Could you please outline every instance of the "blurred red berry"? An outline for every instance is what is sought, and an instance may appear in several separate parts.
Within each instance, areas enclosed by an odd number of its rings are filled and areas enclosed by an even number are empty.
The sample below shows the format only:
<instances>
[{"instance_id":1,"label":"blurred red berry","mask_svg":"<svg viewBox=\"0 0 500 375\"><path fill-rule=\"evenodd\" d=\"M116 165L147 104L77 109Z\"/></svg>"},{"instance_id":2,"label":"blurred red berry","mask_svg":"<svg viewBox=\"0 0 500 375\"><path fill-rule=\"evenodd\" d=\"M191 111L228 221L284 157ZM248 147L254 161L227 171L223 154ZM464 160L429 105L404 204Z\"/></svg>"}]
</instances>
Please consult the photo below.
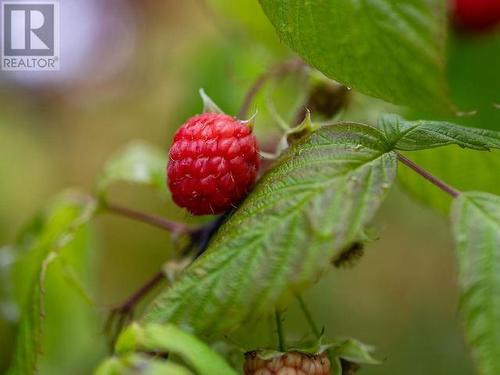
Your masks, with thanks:
<instances>
[{"instance_id":1,"label":"blurred red berry","mask_svg":"<svg viewBox=\"0 0 500 375\"><path fill-rule=\"evenodd\" d=\"M500 0L452 0L454 24L460 29L467 31L480 32L489 30L500 24Z\"/></svg>"},{"instance_id":2,"label":"blurred red berry","mask_svg":"<svg viewBox=\"0 0 500 375\"><path fill-rule=\"evenodd\" d=\"M174 202L195 215L219 214L224 212L241 201L248 193L256 178L259 165L258 144L250 126L239 120L227 115L215 113L205 113L191 118L184 123L175 134L173 143L169 153L169 160L167 168L168 184Z\"/></svg>"}]
</instances>

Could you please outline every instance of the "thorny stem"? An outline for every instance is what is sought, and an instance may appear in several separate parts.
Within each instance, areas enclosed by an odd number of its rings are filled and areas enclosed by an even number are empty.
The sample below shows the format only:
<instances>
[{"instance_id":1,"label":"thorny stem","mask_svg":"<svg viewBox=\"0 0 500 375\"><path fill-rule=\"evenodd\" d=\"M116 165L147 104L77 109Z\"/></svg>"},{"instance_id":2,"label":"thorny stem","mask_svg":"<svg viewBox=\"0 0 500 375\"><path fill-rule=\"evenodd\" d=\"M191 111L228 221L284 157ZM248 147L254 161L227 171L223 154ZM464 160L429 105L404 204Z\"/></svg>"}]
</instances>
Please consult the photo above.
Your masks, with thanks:
<instances>
[{"instance_id":1,"label":"thorny stem","mask_svg":"<svg viewBox=\"0 0 500 375\"><path fill-rule=\"evenodd\" d=\"M281 315L277 308L276 310L275 308L275 318L276 330L278 341L278 348L280 352L284 352L286 351L286 347L285 342L283 330L282 321Z\"/></svg>"},{"instance_id":2,"label":"thorny stem","mask_svg":"<svg viewBox=\"0 0 500 375\"><path fill-rule=\"evenodd\" d=\"M282 63L271 67L265 72L260 75L255 81L248 91L244 99L239 112L238 118L242 119L246 116L251 104L255 97L268 80L274 77L280 77L284 75L301 69L307 65L301 60L297 58L293 58Z\"/></svg>"},{"instance_id":3,"label":"thorny stem","mask_svg":"<svg viewBox=\"0 0 500 375\"><path fill-rule=\"evenodd\" d=\"M461 193L457 190L438 178L434 176L429 172L425 170L401 154L397 153L398 160L413 170L427 180L454 198L457 198Z\"/></svg>"},{"instance_id":4,"label":"thorny stem","mask_svg":"<svg viewBox=\"0 0 500 375\"><path fill-rule=\"evenodd\" d=\"M138 221L149 224L168 231L174 234L188 233L192 231L190 227L184 224L168 220L162 217L149 214L118 205L112 203L106 202L104 207L108 212L126 217L130 219Z\"/></svg>"},{"instance_id":5,"label":"thorny stem","mask_svg":"<svg viewBox=\"0 0 500 375\"><path fill-rule=\"evenodd\" d=\"M317 327L308 308L305 303L304 299L299 295L296 296L296 297L300 307L312 332L318 339L321 337L321 333Z\"/></svg>"}]
</instances>

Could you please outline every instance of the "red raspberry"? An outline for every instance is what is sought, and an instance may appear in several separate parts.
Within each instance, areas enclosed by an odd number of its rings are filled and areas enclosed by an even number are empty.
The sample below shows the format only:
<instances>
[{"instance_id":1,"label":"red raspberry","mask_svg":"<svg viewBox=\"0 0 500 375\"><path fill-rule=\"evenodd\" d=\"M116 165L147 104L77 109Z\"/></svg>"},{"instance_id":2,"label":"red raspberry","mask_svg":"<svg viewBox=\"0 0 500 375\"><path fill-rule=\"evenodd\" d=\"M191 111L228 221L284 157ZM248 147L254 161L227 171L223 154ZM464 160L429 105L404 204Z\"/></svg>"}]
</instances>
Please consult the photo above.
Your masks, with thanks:
<instances>
[{"instance_id":1,"label":"red raspberry","mask_svg":"<svg viewBox=\"0 0 500 375\"><path fill-rule=\"evenodd\" d=\"M268 359L262 359L257 351L245 353L244 375L330 375L330 362L325 352L321 354L311 355L295 351L291 351L279 356Z\"/></svg>"},{"instance_id":2,"label":"red raspberry","mask_svg":"<svg viewBox=\"0 0 500 375\"><path fill-rule=\"evenodd\" d=\"M454 21L457 27L466 30L482 32L480 31L486 31L494 27L500 23L500 0L453 0Z\"/></svg>"},{"instance_id":3,"label":"red raspberry","mask_svg":"<svg viewBox=\"0 0 500 375\"><path fill-rule=\"evenodd\" d=\"M195 215L216 214L222 213L238 203L245 197L256 178L259 165L259 159L257 141L252 132L251 127L239 120L227 115L215 113L205 113L188 119L177 131L169 154L169 160L167 168L168 183L174 202Z\"/></svg>"}]
</instances>

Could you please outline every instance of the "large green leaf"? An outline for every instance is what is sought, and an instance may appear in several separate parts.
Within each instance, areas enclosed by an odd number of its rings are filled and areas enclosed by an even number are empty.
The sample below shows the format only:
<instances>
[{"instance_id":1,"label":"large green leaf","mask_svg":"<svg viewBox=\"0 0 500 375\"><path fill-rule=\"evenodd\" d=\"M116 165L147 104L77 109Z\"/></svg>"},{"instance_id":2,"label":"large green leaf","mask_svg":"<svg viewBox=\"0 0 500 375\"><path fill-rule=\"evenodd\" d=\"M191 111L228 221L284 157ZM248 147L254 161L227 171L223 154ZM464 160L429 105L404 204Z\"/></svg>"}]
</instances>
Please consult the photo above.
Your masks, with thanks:
<instances>
[{"instance_id":1,"label":"large green leaf","mask_svg":"<svg viewBox=\"0 0 500 375\"><path fill-rule=\"evenodd\" d=\"M166 325L150 324L142 327L134 323L124 331L117 342L116 351L120 354L136 351L157 352L166 352L178 355L195 370L200 375L236 375L236 372L227 364L223 358L194 336L189 334L175 326L170 324Z\"/></svg>"},{"instance_id":2,"label":"large green leaf","mask_svg":"<svg viewBox=\"0 0 500 375\"><path fill-rule=\"evenodd\" d=\"M58 259L60 251L69 245L79 230L92 216L95 211L95 202L87 197L73 194L65 194L57 199L34 220L35 224L31 224L14 249L25 256L19 260L24 285L16 285L17 295L21 296L20 304L22 308L16 339L15 353L8 374L30 374L36 372L38 359L41 348L44 315L44 297L46 277L54 262Z\"/></svg>"},{"instance_id":3,"label":"large green leaf","mask_svg":"<svg viewBox=\"0 0 500 375\"><path fill-rule=\"evenodd\" d=\"M462 194L454 203L452 215L453 231L456 243L459 263L459 280L462 290L461 309L464 316L466 335L478 361L478 366L482 375L495 375L500 374L500 196L474 192Z\"/></svg>"},{"instance_id":4,"label":"large green leaf","mask_svg":"<svg viewBox=\"0 0 500 375\"><path fill-rule=\"evenodd\" d=\"M445 63L444 49L445 44L446 8L443 0L380 0L376 1L332 0L260 0L261 5L275 27L281 39L308 62L329 77L369 95L377 97L396 104L402 104L425 109L449 109L444 71Z\"/></svg>"},{"instance_id":5,"label":"large green leaf","mask_svg":"<svg viewBox=\"0 0 500 375\"><path fill-rule=\"evenodd\" d=\"M500 132L496 131L461 126L446 122L421 120L417 121L408 121L397 115L384 115L379 118L378 127L384 132L390 143L396 149L407 151L414 151L432 148L454 144L464 148L469 148L477 150L489 150L492 148L500 148Z\"/></svg>"},{"instance_id":6,"label":"large green leaf","mask_svg":"<svg viewBox=\"0 0 500 375\"><path fill-rule=\"evenodd\" d=\"M192 326L195 330L214 333L234 328L248 319L265 314L277 304L286 302L290 296L316 280L321 272L328 268L329 260L338 255L355 241L364 240L364 229L373 217L394 179L396 170L396 156L388 147L382 132L367 126L349 123L344 123L321 128L290 148L273 169L263 177L251 194L228 221L220 229L204 255L185 271L174 285L162 293L147 310L143 318L144 322L178 322Z\"/></svg>"},{"instance_id":7,"label":"large green leaf","mask_svg":"<svg viewBox=\"0 0 500 375\"><path fill-rule=\"evenodd\" d=\"M106 190L111 184L121 181L131 183L148 185L161 192L166 190L165 180L166 154L153 146L143 142L135 142L126 146L115 154L106 164L103 174L98 180L97 191L99 196L104 197Z\"/></svg>"}]
</instances>

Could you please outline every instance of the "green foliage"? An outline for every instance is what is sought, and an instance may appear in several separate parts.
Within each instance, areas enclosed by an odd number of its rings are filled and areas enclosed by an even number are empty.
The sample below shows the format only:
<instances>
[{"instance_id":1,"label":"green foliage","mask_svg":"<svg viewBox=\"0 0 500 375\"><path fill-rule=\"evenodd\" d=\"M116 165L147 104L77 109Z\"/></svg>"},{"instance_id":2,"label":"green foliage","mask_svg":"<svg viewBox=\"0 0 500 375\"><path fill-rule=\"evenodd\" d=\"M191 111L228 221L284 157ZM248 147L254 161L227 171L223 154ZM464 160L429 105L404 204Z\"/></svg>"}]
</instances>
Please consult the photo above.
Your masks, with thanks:
<instances>
[{"instance_id":1,"label":"green foliage","mask_svg":"<svg viewBox=\"0 0 500 375\"><path fill-rule=\"evenodd\" d=\"M466 333L469 343L473 349L477 359L481 375L492 375L500 373L500 254L500 196L483 193L471 192L462 194L454 203L452 215L453 231L456 243L459 263L459 279L462 291L461 304L461 310L464 316Z\"/></svg>"},{"instance_id":2,"label":"green foliage","mask_svg":"<svg viewBox=\"0 0 500 375\"><path fill-rule=\"evenodd\" d=\"M94 375L176 375L194 375L191 371L182 366L169 361L163 361L143 354L133 353L118 357L112 357L103 362L96 371Z\"/></svg>"},{"instance_id":3,"label":"green foliage","mask_svg":"<svg viewBox=\"0 0 500 375\"><path fill-rule=\"evenodd\" d=\"M459 117L447 117L446 120L468 126L487 129L499 130L500 118L500 110L494 107L494 103L498 102L498 92L500 92L500 81L493 78L500 63L500 33L486 33L478 37L471 37L460 34L451 35L448 51L448 80L451 87L452 100L463 111L477 111L474 115ZM493 151L489 153L479 153L468 150L461 150L451 147L423 151L409 155L412 161L423 167L461 191L478 190L500 195L500 173L491 173L500 170L500 151ZM399 168L398 179L406 191L423 203L444 213L449 209L451 199L412 171L407 168ZM414 118L433 118L429 111L410 114Z\"/></svg>"},{"instance_id":4,"label":"green foliage","mask_svg":"<svg viewBox=\"0 0 500 375\"><path fill-rule=\"evenodd\" d=\"M121 181L131 183L148 185L161 192L166 190L165 180L166 154L153 146L146 143L137 141L126 146L121 150L107 162L104 171L97 184L97 193L99 197L104 198L107 189L111 184Z\"/></svg>"},{"instance_id":5,"label":"green foliage","mask_svg":"<svg viewBox=\"0 0 500 375\"><path fill-rule=\"evenodd\" d=\"M59 257L60 252L68 248L78 232L90 219L95 211L94 201L88 198L74 194L65 194L58 198L31 223L19 240L15 252L25 255L18 260L17 266L22 269L22 278L25 284L17 285L17 295L21 296L19 302L22 307L22 313L18 328L15 351L11 367L8 374L30 374L36 372L41 345L45 312L45 285L48 273L52 272L52 266Z\"/></svg>"},{"instance_id":6,"label":"green foliage","mask_svg":"<svg viewBox=\"0 0 500 375\"><path fill-rule=\"evenodd\" d=\"M96 371L96 375L109 375L142 374L154 375L158 374L189 375L193 373L184 366L173 362L171 358L177 356L199 375L236 375L235 371L226 363L222 357L211 349L204 343L194 336L171 324L166 325L150 324L143 326L133 322L120 336L116 345L116 355L104 361ZM162 360L141 354L137 352L154 353L169 353L169 360Z\"/></svg>"},{"instance_id":7,"label":"green foliage","mask_svg":"<svg viewBox=\"0 0 500 375\"><path fill-rule=\"evenodd\" d=\"M41 348L42 322L45 313L43 309L43 292L45 288L45 279L50 263L54 261L57 257L56 252L50 252L43 261L29 297L26 302L19 325L16 339L17 343L12 366L7 374L30 374L36 372L38 354Z\"/></svg>"},{"instance_id":8,"label":"green foliage","mask_svg":"<svg viewBox=\"0 0 500 375\"><path fill-rule=\"evenodd\" d=\"M281 39L308 62L329 77L367 94L393 103L408 105L418 108L446 110L450 108L446 95L444 46L446 37L445 27L446 7L443 0L362 1L342 0L314 0L305 2L300 0L260 0L262 7L276 29Z\"/></svg>"},{"instance_id":9,"label":"green foliage","mask_svg":"<svg viewBox=\"0 0 500 375\"><path fill-rule=\"evenodd\" d=\"M397 115L382 115L376 126L385 133L389 143L395 148L404 151L425 151L411 154L409 158L416 163L460 190L478 189L500 194L500 175L491 172L500 169L500 152L479 153L468 150L461 150L454 148L444 148L430 151L426 149L455 144L463 148L486 151L500 148L500 132L496 131L461 126L446 122L422 120L416 121L408 121ZM400 168L398 172L399 179L406 190L423 202L442 211L446 211L451 201L449 197L407 168Z\"/></svg>"},{"instance_id":10,"label":"green foliage","mask_svg":"<svg viewBox=\"0 0 500 375\"><path fill-rule=\"evenodd\" d=\"M189 334L173 325L148 324L143 327L134 323L123 332L118 341L116 347L117 354L122 354L135 351L158 352L165 352L178 355L200 375L220 375L218 374L236 375L236 372L216 353L205 344L194 336Z\"/></svg>"},{"instance_id":11,"label":"green foliage","mask_svg":"<svg viewBox=\"0 0 500 375\"><path fill-rule=\"evenodd\" d=\"M223 359L200 340L179 328L193 329L194 333L220 335L287 303L290 298L316 281L334 260L358 243L367 242L366 230L395 178L397 151L422 151L409 158L463 192L473 188L500 194L500 152L474 153L500 147L500 133L441 121L408 121L397 115L382 116L376 128L350 122L323 127L292 146L258 183L255 189L215 235L207 251L147 308L141 324L133 324L120 335L114 356L103 361L96 374L141 374L205 375L236 374ZM235 113L250 79L266 69L277 54L287 54L278 43L274 28L282 41L325 75L369 95L394 103L408 105L425 113L451 110L443 68L448 65L453 98L465 110L480 109L478 115L462 119L469 126L495 128L500 111L495 108L499 86L490 82L497 64L490 63L487 70L472 69L467 59L498 61L498 37L479 43L453 39L451 64L445 60L445 0L388 0L366 1L342 0L259 0L264 14L256 1L230 2L211 0L218 12L238 21L271 48L272 53L251 45L237 33L227 32L230 38L207 45L184 61L183 85L205 88L221 102L228 113ZM87 234L84 227L97 210L93 199L66 194L37 216L23 232L16 244L0 251L8 267L0 273L2 306L22 306L13 360L8 375L29 374L39 371L67 373L78 367L65 368L63 362L74 354L75 346L64 345L71 340L82 340L84 325L76 335L64 330L68 316L77 321L77 314L69 314L75 297L83 297L87 305L93 302L78 274L64 256L72 249L82 252ZM461 304L467 334L483 375L500 374L500 256L500 197L484 193L464 193L455 201L452 216L460 266ZM166 153L139 141L125 147L110 160L97 184L97 197L104 203L109 186L117 182L142 184L164 193ZM305 101L308 68L287 77L272 77L251 103L263 108L255 129L271 140L277 113L288 122L297 120L297 104ZM371 356L372 348L350 338L329 345L334 374L342 373L341 363L370 364L380 363ZM409 169L401 167L402 184L425 201L443 209L452 200ZM196 97L196 105L187 100L168 115L184 120L200 107ZM58 345L56 361L44 369L39 353L53 350ZM369 109L353 105L353 111L363 115L381 110L379 101L364 97L365 102L376 103ZM52 342L43 334L50 322L62 323L50 332ZM50 310L52 298L60 301L59 311ZM323 352L324 346L309 347L311 353ZM469 149L449 148L435 148L452 144ZM282 352L262 351L261 355L278 355ZM473 52L465 56L462 46ZM195 92L185 88L177 92Z\"/></svg>"},{"instance_id":12,"label":"green foliage","mask_svg":"<svg viewBox=\"0 0 500 375\"><path fill-rule=\"evenodd\" d=\"M385 115L380 117L378 127L384 132L390 143L395 149L406 151L414 151L438 147L453 144L457 145L463 148L469 148L477 150L489 151L492 148L500 148L500 132L491 130L480 129L476 128L464 127L454 124L445 122L421 120L417 121L408 121L397 115Z\"/></svg>"},{"instance_id":13,"label":"green foliage","mask_svg":"<svg viewBox=\"0 0 500 375\"><path fill-rule=\"evenodd\" d=\"M198 332L222 332L235 327L247 320L266 313L273 307L316 280L320 273L328 267L328 260L336 256L354 242L365 238L364 228L370 222L392 183L396 170L396 155L389 150L382 134L377 130L364 125L345 123L322 128L290 148L275 167L262 178L252 193L223 227L219 230L205 254L183 273L175 284L160 295L144 314L143 322L178 322L192 326Z\"/></svg>"},{"instance_id":14,"label":"green foliage","mask_svg":"<svg viewBox=\"0 0 500 375\"><path fill-rule=\"evenodd\" d=\"M359 341L351 338L340 340L332 345L331 351L333 355L338 357L349 361L354 363L365 364L380 364L380 361L373 358L371 354L374 350L374 348Z\"/></svg>"},{"instance_id":15,"label":"green foliage","mask_svg":"<svg viewBox=\"0 0 500 375\"><path fill-rule=\"evenodd\" d=\"M374 348L359 341L348 337L347 339L339 340L333 344L330 350L331 356L333 360L331 371L336 375L342 375L341 359L357 365L364 365L362 364L375 365L382 363L371 356Z\"/></svg>"}]
</instances>

